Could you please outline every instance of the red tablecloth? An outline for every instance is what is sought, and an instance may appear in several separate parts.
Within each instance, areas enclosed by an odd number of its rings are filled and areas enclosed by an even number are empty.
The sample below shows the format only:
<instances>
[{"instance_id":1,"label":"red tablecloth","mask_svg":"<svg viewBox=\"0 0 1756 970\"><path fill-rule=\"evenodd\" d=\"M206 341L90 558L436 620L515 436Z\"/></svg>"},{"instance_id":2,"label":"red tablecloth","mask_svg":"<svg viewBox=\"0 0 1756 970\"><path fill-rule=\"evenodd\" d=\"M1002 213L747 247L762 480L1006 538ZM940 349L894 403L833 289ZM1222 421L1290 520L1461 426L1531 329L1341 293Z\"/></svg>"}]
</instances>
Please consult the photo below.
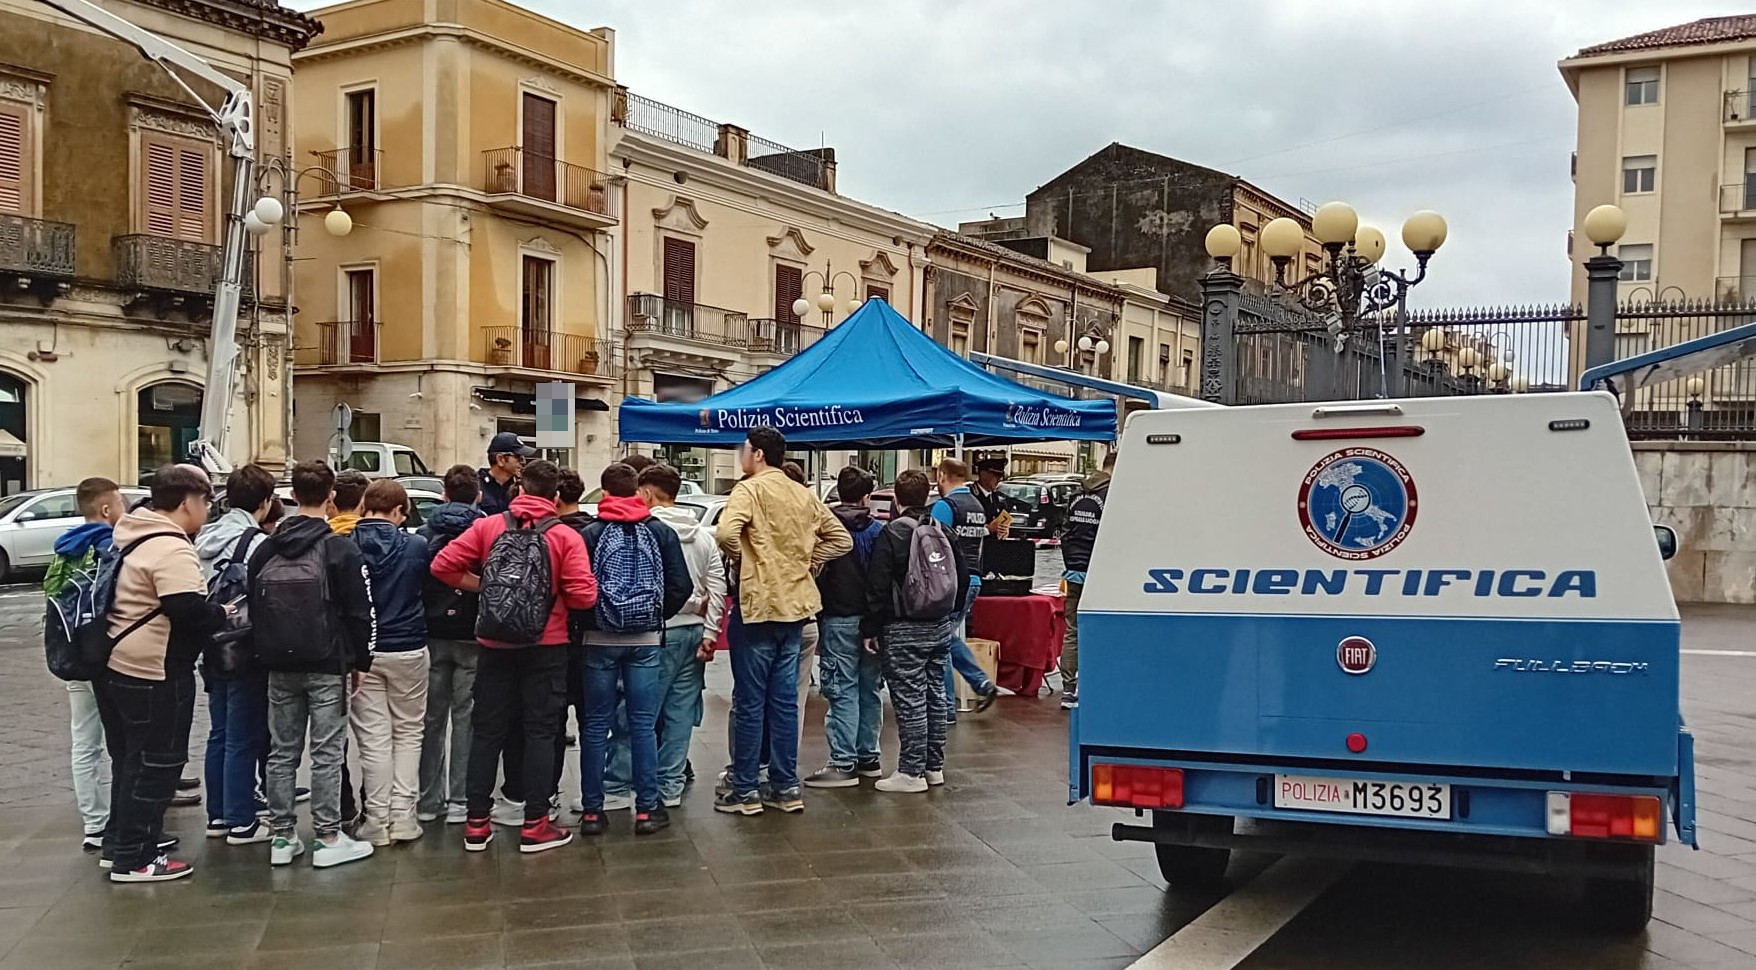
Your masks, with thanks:
<instances>
[{"instance_id":1,"label":"red tablecloth","mask_svg":"<svg viewBox=\"0 0 1756 970\"><path fill-rule=\"evenodd\" d=\"M1037 697L1046 672L1054 670L1060 657L1066 626L1063 595L1055 594L1033 594L1024 596L978 596L971 618L970 631L972 636L1000 642L997 682L1003 687L1028 697Z\"/></svg>"}]
</instances>

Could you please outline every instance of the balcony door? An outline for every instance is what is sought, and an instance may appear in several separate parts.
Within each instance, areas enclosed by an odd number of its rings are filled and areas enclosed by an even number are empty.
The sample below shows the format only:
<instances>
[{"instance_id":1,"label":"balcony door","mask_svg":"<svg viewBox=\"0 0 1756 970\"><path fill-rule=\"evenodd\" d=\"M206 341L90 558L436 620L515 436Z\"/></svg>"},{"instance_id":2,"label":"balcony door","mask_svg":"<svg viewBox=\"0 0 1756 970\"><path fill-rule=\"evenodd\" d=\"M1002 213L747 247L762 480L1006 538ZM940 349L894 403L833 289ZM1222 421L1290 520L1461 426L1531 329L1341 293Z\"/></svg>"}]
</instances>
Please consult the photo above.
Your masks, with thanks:
<instances>
[{"instance_id":1,"label":"balcony door","mask_svg":"<svg viewBox=\"0 0 1756 970\"><path fill-rule=\"evenodd\" d=\"M347 188L353 190L368 190L376 188L376 164L377 158L375 89L348 92L346 99L348 134L346 165Z\"/></svg>"},{"instance_id":2,"label":"balcony door","mask_svg":"<svg viewBox=\"0 0 1756 970\"><path fill-rule=\"evenodd\" d=\"M525 92L522 96L522 190L524 195L549 201L556 201L557 152L556 101Z\"/></svg>"},{"instance_id":3,"label":"balcony door","mask_svg":"<svg viewBox=\"0 0 1756 970\"><path fill-rule=\"evenodd\" d=\"M691 241L668 236L663 238L663 332L679 336L691 336L694 329L693 311L696 298L696 245Z\"/></svg>"},{"instance_id":4,"label":"balcony door","mask_svg":"<svg viewBox=\"0 0 1756 970\"><path fill-rule=\"evenodd\" d=\"M348 303L347 338L347 363L374 363L377 359L377 322L375 310L376 281L374 268L345 270L345 282Z\"/></svg>"},{"instance_id":5,"label":"balcony door","mask_svg":"<svg viewBox=\"0 0 1756 970\"><path fill-rule=\"evenodd\" d=\"M526 254L522 259L521 366L538 369L550 369L553 338L553 309L554 261Z\"/></svg>"}]
</instances>

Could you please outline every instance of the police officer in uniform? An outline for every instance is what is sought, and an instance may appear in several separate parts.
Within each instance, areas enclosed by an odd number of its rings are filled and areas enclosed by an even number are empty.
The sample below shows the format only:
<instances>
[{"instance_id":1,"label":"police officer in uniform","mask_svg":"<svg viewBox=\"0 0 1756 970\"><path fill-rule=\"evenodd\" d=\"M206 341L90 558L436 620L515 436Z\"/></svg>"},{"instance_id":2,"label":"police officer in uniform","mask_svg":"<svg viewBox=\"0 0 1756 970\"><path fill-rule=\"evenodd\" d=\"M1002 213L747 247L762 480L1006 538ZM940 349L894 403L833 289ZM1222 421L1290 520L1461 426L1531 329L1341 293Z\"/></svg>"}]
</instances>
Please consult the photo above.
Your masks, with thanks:
<instances>
[{"instance_id":1,"label":"police officer in uniform","mask_svg":"<svg viewBox=\"0 0 1756 970\"><path fill-rule=\"evenodd\" d=\"M998 538L1006 538L1009 530L1001 515L1006 508L1005 501L997 490L1005 475L1007 460L1004 456L979 458L974 464L977 479L970 487L971 493L982 505L988 519L988 532Z\"/></svg>"},{"instance_id":2,"label":"police officer in uniform","mask_svg":"<svg viewBox=\"0 0 1756 970\"><path fill-rule=\"evenodd\" d=\"M998 688L979 666L965 640L967 624L981 585L982 544L989 532L989 513L969 487L969 466L960 459L947 457L936 468L940 498L930 510L933 518L943 524L959 546L969 587L963 608L953 619L953 636L945 686L952 715L947 721L955 723L955 675L961 675L981 698L977 707L978 713L990 707L998 695Z\"/></svg>"},{"instance_id":3,"label":"police officer in uniform","mask_svg":"<svg viewBox=\"0 0 1756 970\"><path fill-rule=\"evenodd\" d=\"M518 482L525 460L535 455L537 450L525 444L514 432L499 432L491 440L488 447L488 466L479 470L479 490L478 507L488 516L503 514L509 509L509 503L518 493Z\"/></svg>"}]
</instances>

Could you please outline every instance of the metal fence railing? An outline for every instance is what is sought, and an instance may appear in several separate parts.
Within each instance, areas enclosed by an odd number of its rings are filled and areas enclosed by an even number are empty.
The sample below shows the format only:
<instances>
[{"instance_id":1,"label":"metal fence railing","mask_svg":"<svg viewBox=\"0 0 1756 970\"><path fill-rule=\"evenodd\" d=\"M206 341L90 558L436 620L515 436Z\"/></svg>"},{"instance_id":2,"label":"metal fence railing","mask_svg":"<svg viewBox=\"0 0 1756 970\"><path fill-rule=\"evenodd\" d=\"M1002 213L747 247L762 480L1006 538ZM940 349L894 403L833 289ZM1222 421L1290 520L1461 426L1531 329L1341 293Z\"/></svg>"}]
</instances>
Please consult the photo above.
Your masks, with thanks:
<instances>
[{"instance_id":1,"label":"metal fence railing","mask_svg":"<svg viewBox=\"0 0 1756 970\"><path fill-rule=\"evenodd\" d=\"M613 218L618 216L619 194L610 190L611 175L517 147L486 150L484 156L485 191L492 195L514 194L527 198L560 204L570 208Z\"/></svg>"},{"instance_id":2,"label":"metal fence railing","mask_svg":"<svg viewBox=\"0 0 1756 970\"><path fill-rule=\"evenodd\" d=\"M383 150L363 147L343 147L332 150L311 152L318 162L319 175L323 183L318 195L324 196L376 190L383 187Z\"/></svg>"},{"instance_id":3,"label":"metal fence railing","mask_svg":"<svg viewBox=\"0 0 1756 970\"><path fill-rule=\"evenodd\" d=\"M627 92L624 127L706 153L714 153L719 139L719 124L709 119L633 93Z\"/></svg>"},{"instance_id":4,"label":"metal fence railing","mask_svg":"<svg viewBox=\"0 0 1756 970\"><path fill-rule=\"evenodd\" d=\"M0 271L32 276L71 277L75 274L77 232L74 224L30 218L14 214L0 213Z\"/></svg>"},{"instance_id":5,"label":"metal fence railing","mask_svg":"<svg viewBox=\"0 0 1756 970\"><path fill-rule=\"evenodd\" d=\"M1746 359L1693 376L1637 389L1627 398L1625 419L1631 438L1677 438L1756 439L1756 360ZM1756 302L1673 301L1619 306L1616 322L1616 357L1623 360L1756 321Z\"/></svg>"},{"instance_id":6,"label":"metal fence railing","mask_svg":"<svg viewBox=\"0 0 1756 970\"><path fill-rule=\"evenodd\" d=\"M493 366L507 366L577 375L614 377L620 374L620 363L612 347L601 343L591 336L551 331L534 331L516 327L484 327L483 332L486 363Z\"/></svg>"},{"instance_id":7,"label":"metal fence railing","mask_svg":"<svg viewBox=\"0 0 1756 970\"><path fill-rule=\"evenodd\" d=\"M294 355L295 363L304 366L312 365L323 366L347 364L378 364L380 357L379 320L365 321L331 321L318 323L318 343L314 346L296 346Z\"/></svg>"},{"instance_id":8,"label":"metal fence railing","mask_svg":"<svg viewBox=\"0 0 1756 970\"><path fill-rule=\"evenodd\" d=\"M677 300L668 300L656 294L635 293L629 295L624 327L631 332L659 333L684 339L737 347L747 346L749 339L749 319L743 312Z\"/></svg>"},{"instance_id":9,"label":"metal fence railing","mask_svg":"<svg viewBox=\"0 0 1756 970\"><path fill-rule=\"evenodd\" d=\"M821 155L799 151L753 134L747 137L748 156L746 166L821 189L829 189L827 166L825 160Z\"/></svg>"}]
</instances>

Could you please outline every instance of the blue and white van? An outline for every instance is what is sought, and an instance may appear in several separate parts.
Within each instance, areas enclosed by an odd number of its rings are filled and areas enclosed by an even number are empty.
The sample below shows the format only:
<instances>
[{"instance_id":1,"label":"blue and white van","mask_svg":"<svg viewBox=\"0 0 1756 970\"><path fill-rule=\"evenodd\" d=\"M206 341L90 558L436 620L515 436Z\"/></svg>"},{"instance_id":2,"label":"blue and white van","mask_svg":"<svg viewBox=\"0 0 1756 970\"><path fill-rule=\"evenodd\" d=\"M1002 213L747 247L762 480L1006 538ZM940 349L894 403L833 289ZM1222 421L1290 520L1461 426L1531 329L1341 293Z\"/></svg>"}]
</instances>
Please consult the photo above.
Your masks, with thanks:
<instances>
[{"instance_id":1,"label":"blue and white van","mask_svg":"<svg viewBox=\"0 0 1756 970\"><path fill-rule=\"evenodd\" d=\"M1174 886L1217 882L1233 848L1550 872L1582 879L1590 914L1606 928L1636 932L1651 916L1654 847L1671 835L1694 845L1692 740L1679 715L1679 621L1662 560L1676 545L1668 528L1654 535L1615 398L1604 392L1141 411L1128 422L1080 610L1080 705L1071 724L1071 798L1134 810L1141 823L1115 825L1114 838L1155 843L1163 876Z\"/></svg>"}]
</instances>

